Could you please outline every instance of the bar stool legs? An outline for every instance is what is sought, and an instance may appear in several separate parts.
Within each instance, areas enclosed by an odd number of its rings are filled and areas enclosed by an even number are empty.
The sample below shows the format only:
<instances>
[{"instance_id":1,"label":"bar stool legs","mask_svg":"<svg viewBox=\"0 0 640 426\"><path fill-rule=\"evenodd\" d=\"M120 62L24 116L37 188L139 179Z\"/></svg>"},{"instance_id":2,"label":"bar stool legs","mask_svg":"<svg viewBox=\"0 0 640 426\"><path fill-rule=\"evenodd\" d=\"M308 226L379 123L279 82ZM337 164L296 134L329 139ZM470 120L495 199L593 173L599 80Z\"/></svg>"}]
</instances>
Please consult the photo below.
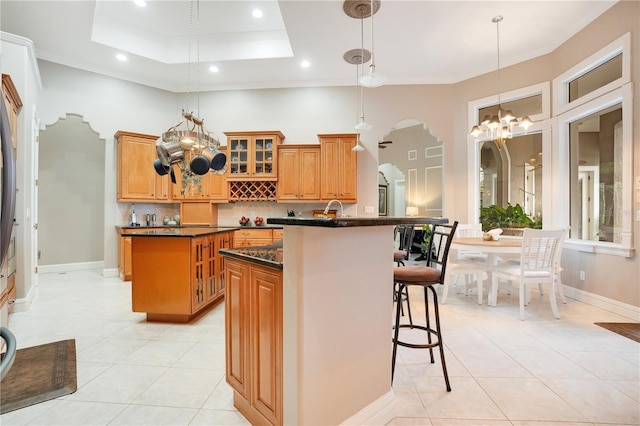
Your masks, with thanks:
<instances>
[{"instance_id":1,"label":"bar stool legs","mask_svg":"<svg viewBox=\"0 0 640 426\"><path fill-rule=\"evenodd\" d=\"M450 392L451 388L447 371L442 340L437 295L435 290L432 285L422 285L424 292L425 314L426 324L425 326L413 324L400 324L401 310L401 303L396 303L396 311L393 342L392 367L392 383L394 378L397 350L397 345L419 349L429 349L430 359L431 363L435 363L433 348L438 347L447 391ZM427 337L427 344L419 344L404 342L399 340L399 332L400 328L415 328L426 331ZM430 291L434 300L433 301L435 329L431 327L428 298ZM399 281L397 291L399 295L407 290L407 285Z\"/></svg>"}]
</instances>

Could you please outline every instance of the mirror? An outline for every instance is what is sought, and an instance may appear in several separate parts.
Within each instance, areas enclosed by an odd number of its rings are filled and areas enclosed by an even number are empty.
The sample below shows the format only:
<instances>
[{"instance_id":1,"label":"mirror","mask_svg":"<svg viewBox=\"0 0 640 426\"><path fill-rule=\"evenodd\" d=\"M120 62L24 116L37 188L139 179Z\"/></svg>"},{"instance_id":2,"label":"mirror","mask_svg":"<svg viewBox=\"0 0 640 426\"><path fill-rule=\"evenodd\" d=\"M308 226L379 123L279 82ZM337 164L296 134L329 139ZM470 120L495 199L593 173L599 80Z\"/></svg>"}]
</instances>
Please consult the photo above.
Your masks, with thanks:
<instances>
[{"instance_id":1,"label":"mirror","mask_svg":"<svg viewBox=\"0 0 640 426\"><path fill-rule=\"evenodd\" d=\"M416 215L421 216L438 217L443 215L443 181L444 171L443 146L422 122L411 119L400 121L379 143L379 172L384 180L388 183L386 191L387 201L387 215L394 216Z\"/></svg>"}]
</instances>

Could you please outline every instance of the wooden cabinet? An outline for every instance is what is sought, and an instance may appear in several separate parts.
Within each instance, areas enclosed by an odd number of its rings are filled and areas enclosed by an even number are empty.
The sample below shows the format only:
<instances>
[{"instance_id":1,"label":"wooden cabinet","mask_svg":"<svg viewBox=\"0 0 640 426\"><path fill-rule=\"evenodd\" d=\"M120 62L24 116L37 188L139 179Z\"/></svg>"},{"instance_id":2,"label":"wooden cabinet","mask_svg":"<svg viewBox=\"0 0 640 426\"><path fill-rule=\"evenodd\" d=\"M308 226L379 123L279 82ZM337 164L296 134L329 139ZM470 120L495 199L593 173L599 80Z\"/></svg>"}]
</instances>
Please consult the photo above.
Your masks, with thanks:
<instances>
[{"instance_id":1,"label":"wooden cabinet","mask_svg":"<svg viewBox=\"0 0 640 426\"><path fill-rule=\"evenodd\" d=\"M324 202L333 199L337 199L343 202L349 202L353 203L357 202L357 153L351 149L356 145L356 134L323 134L318 135L321 146L321 198Z\"/></svg>"},{"instance_id":2,"label":"wooden cabinet","mask_svg":"<svg viewBox=\"0 0 640 426\"><path fill-rule=\"evenodd\" d=\"M279 425L283 424L283 387L282 380L283 358L283 342L282 271L251 264L231 258L227 258L227 286L225 312L226 366L226 380L234 389L234 406L253 424L266 424Z\"/></svg>"},{"instance_id":3,"label":"wooden cabinet","mask_svg":"<svg viewBox=\"0 0 640 426\"><path fill-rule=\"evenodd\" d=\"M225 132L227 139L228 180L276 180L278 167L277 162L277 148L284 138L284 135L279 131L266 131L264 132Z\"/></svg>"},{"instance_id":4,"label":"wooden cabinet","mask_svg":"<svg viewBox=\"0 0 640 426\"><path fill-rule=\"evenodd\" d=\"M218 233L209 233L194 237L150 236L133 235L132 240L132 311L137 312L145 312L149 321L159 321L188 322L203 309L221 298L224 293L224 287L216 279L221 272L221 266L216 267L222 258L215 246L216 239L225 239ZM226 232L228 240L230 232Z\"/></svg>"},{"instance_id":5,"label":"wooden cabinet","mask_svg":"<svg viewBox=\"0 0 640 426\"><path fill-rule=\"evenodd\" d=\"M281 145L278 149L278 172L277 195L278 201L298 201L307 202L320 200L320 145Z\"/></svg>"},{"instance_id":6,"label":"wooden cabinet","mask_svg":"<svg viewBox=\"0 0 640 426\"><path fill-rule=\"evenodd\" d=\"M126 281L130 281L132 272L131 263L131 237L127 235L128 230L118 230L118 265L119 275L122 280Z\"/></svg>"},{"instance_id":7,"label":"wooden cabinet","mask_svg":"<svg viewBox=\"0 0 640 426\"><path fill-rule=\"evenodd\" d=\"M256 227L254 228L243 228L239 229L234 232L233 247L261 246L270 244L274 241L273 230L269 228L260 228Z\"/></svg>"},{"instance_id":8,"label":"wooden cabinet","mask_svg":"<svg viewBox=\"0 0 640 426\"><path fill-rule=\"evenodd\" d=\"M183 177L179 165L174 165L176 184L173 185L172 194L173 200L205 200L217 202L228 202L228 191L226 175L219 175L209 172L200 176L196 176L198 180L189 180L183 187Z\"/></svg>"},{"instance_id":9,"label":"wooden cabinet","mask_svg":"<svg viewBox=\"0 0 640 426\"><path fill-rule=\"evenodd\" d=\"M216 254L215 273L217 280L217 287L220 294L224 293L226 285L226 278L225 274L226 268L225 264L226 258L219 254L219 250L231 248L233 243L233 233L231 232L215 234L213 237L215 241L214 249Z\"/></svg>"},{"instance_id":10,"label":"wooden cabinet","mask_svg":"<svg viewBox=\"0 0 640 426\"><path fill-rule=\"evenodd\" d=\"M129 202L133 201L146 202L169 202L171 198L169 189L170 181L169 175L161 176L157 174L152 163L157 159L156 146L157 136L120 131L115 134L117 142L117 166L118 170L117 177L117 198L119 202Z\"/></svg>"},{"instance_id":11,"label":"wooden cabinet","mask_svg":"<svg viewBox=\"0 0 640 426\"><path fill-rule=\"evenodd\" d=\"M2 74L2 91L4 100L7 110L12 137L14 159L17 158L18 130L18 116L23 104L16 88L11 78L8 74Z\"/></svg>"},{"instance_id":12,"label":"wooden cabinet","mask_svg":"<svg viewBox=\"0 0 640 426\"><path fill-rule=\"evenodd\" d=\"M217 224L217 205L207 200L205 201L184 201L180 203L180 212L181 224L186 225L203 225L212 226Z\"/></svg>"}]
</instances>

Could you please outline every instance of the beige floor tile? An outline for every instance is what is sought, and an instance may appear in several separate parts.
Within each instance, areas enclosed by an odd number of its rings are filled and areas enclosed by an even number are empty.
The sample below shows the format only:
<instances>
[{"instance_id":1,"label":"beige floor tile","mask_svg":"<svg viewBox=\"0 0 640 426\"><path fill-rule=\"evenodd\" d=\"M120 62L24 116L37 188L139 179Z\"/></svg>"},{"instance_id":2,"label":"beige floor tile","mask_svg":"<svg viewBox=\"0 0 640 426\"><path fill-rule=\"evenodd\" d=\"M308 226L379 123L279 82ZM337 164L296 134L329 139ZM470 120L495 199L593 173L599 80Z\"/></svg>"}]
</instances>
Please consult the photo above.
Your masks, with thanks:
<instances>
[{"instance_id":1,"label":"beige floor tile","mask_svg":"<svg viewBox=\"0 0 640 426\"><path fill-rule=\"evenodd\" d=\"M140 405L128 405L109 425L121 425L125 426L130 425L149 425L153 426L160 425L188 425L197 413L197 409L166 407Z\"/></svg>"},{"instance_id":2,"label":"beige floor tile","mask_svg":"<svg viewBox=\"0 0 640 426\"><path fill-rule=\"evenodd\" d=\"M198 369L174 368L168 370L141 394L133 403L138 404L177 407L194 408L200 409L216 387L222 377L221 375L210 370Z\"/></svg>"}]
</instances>

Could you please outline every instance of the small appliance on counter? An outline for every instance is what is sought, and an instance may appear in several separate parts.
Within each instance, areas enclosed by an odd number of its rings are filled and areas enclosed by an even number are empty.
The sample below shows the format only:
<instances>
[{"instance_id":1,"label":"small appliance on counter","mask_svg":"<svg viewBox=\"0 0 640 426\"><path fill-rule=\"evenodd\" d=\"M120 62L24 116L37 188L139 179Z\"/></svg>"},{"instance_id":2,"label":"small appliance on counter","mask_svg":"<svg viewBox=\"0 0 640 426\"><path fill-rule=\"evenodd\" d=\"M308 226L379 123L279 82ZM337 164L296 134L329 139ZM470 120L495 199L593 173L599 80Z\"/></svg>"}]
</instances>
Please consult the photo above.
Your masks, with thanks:
<instances>
[{"instance_id":1,"label":"small appliance on counter","mask_svg":"<svg viewBox=\"0 0 640 426\"><path fill-rule=\"evenodd\" d=\"M131 226L140 226L140 223L137 222L136 217L135 208L135 204L132 204L131 207L130 220L131 218L130 225Z\"/></svg>"}]
</instances>

